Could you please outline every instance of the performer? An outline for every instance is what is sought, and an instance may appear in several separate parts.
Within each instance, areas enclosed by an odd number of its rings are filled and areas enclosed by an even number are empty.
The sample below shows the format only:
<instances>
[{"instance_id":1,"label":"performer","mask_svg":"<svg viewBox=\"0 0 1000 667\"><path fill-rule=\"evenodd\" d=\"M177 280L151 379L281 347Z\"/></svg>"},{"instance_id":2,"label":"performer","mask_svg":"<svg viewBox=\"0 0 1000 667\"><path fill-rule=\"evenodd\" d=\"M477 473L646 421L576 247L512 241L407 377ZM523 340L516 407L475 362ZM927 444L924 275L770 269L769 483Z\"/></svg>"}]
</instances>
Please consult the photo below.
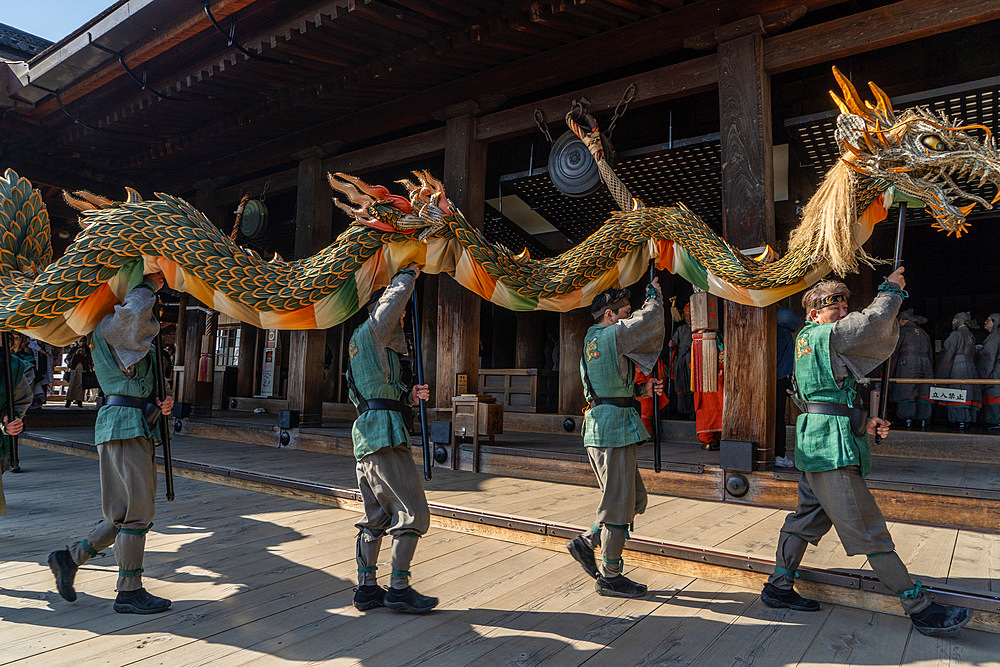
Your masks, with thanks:
<instances>
[{"instance_id":1,"label":"performer","mask_svg":"<svg viewBox=\"0 0 1000 667\"><path fill-rule=\"evenodd\" d=\"M0 415L4 415L0 419L0 515L4 514L6 507L1 474L11 467L11 437L20 434L23 430L23 422L20 417L32 403L32 386L34 374L32 364L10 350L5 350L2 354L10 354L10 364L12 376L16 381L11 383L14 389L14 405L15 419L8 422L8 403L9 399L3 375L6 371L6 364L0 363ZM14 339L20 335L12 332L8 337L11 341L12 348L15 344Z\"/></svg>"},{"instance_id":2,"label":"performer","mask_svg":"<svg viewBox=\"0 0 1000 667\"><path fill-rule=\"evenodd\" d=\"M675 352L672 363L672 377L674 381L674 390L676 397L675 409L679 415L694 415L693 393L691 387L691 350L693 341L691 323L691 306L689 302L683 309L683 324L677 326L668 346Z\"/></svg>"},{"instance_id":3,"label":"performer","mask_svg":"<svg viewBox=\"0 0 1000 667\"><path fill-rule=\"evenodd\" d=\"M992 379L1000 381L1000 313L993 313L984 321L984 327L988 333L981 349L976 352L975 361L979 377L983 379ZM984 416L989 429L1000 429L1000 384L996 385L985 385L982 390Z\"/></svg>"},{"instance_id":4,"label":"performer","mask_svg":"<svg viewBox=\"0 0 1000 667\"><path fill-rule=\"evenodd\" d=\"M73 402L82 407L86 391L83 384L84 374L91 369L92 364L90 348L87 342L87 337L83 336L70 346L67 356L67 364L70 369L68 387L66 397L65 407L70 408Z\"/></svg>"},{"instance_id":5,"label":"performer","mask_svg":"<svg viewBox=\"0 0 1000 667\"><path fill-rule=\"evenodd\" d=\"M429 385L415 385L410 389L401 383L399 355L408 351L401 323L419 271L418 265L411 264L396 275L381 297L369 303L369 318L355 331L350 340L348 380L351 400L360 412L352 430L358 482L365 509L365 517L356 524L358 530L356 555L359 583L352 604L361 611L383 606L399 611L426 614L438 604L438 598L421 595L409 583L409 567L419 539L429 528L430 514L422 482L409 449L410 434L403 417L411 406L429 398ZM387 533L392 536L392 572L388 591L376 583L377 561L383 536Z\"/></svg>"},{"instance_id":6,"label":"performer","mask_svg":"<svg viewBox=\"0 0 1000 667\"><path fill-rule=\"evenodd\" d=\"M784 520L777 548L775 570L761 593L762 600L767 606L805 611L819 610L818 602L801 597L793 588L795 575L808 543L816 544L834 525L848 555L866 554L881 583L900 598L901 604L919 632L930 636L960 629L971 617L967 608L947 607L929 601L921 582L914 583L895 549L883 517L864 480L871 468L870 449L865 432L887 437L890 423L880 419L866 419L863 411L857 408L857 381L866 382L866 376L892 352L899 332L895 317L905 293L902 266L887 277L873 303L863 311L848 314L849 291L843 283L831 280L820 281L802 297L808 320L796 339L794 381L803 413L797 418L795 460L802 473L798 487L799 507Z\"/></svg>"},{"instance_id":7,"label":"performer","mask_svg":"<svg viewBox=\"0 0 1000 667\"><path fill-rule=\"evenodd\" d=\"M622 551L635 515L645 512L647 498L637 465L637 447L651 437L640 419L637 397L662 395L663 380L650 379L641 385L634 384L635 366L648 375L662 348L664 335L664 313L658 278L646 290L645 302L641 309L631 314L628 289L610 289L598 294L591 306L591 312L597 322L587 331L580 365L585 394L589 404L583 424L584 445L603 495L592 528L566 544L570 553L596 581L595 590L599 595L621 597L640 597L648 591L646 586L632 581L623 575ZM597 568L594 551L599 544L602 552L602 565Z\"/></svg>"},{"instance_id":8,"label":"performer","mask_svg":"<svg viewBox=\"0 0 1000 667\"><path fill-rule=\"evenodd\" d=\"M173 409L173 397L156 399L152 355L156 353L151 343L161 327L154 314L155 294L164 284L163 274L157 273L148 276L125 296L124 302L98 324L93 336L93 361L98 382L108 399L96 415L95 438L100 460L103 519L87 537L67 549L54 551L47 558L54 575L58 592L67 601L75 601L74 579L79 566L113 543L119 572L114 610L119 613L151 614L164 611L171 605L170 600L152 595L142 586L143 559L146 534L152 525L156 488L155 446L159 436L156 420Z\"/></svg>"},{"instance_id":9,"label":"performer","mask_svg":"<svg viewBox=\"0 0 1000 667\"><path fill-rule=\"evenodd\" d=\"M893 358L891 378L931 378L933 372L931 339L919 325L928 321L924 317L915 315L911 308L899 313L898 320L899 328L899 338ZM932 406L929 396L929 384L903 384L897 383L890 386L890 398L897 403L896 410L897 418L905 421L907 428L911 427L916 420L923 429L931 418Z\"/></svg>"},{"instance_id":10,"label":"performer","mask_svg":"<svg viewBox=\"0 0 1000 667\"><path fill-rule=\"evenodd\" d=\"M969 312L960 312L955 315L952 321L953 331L945 341L937 363L936 374L938 378L964 379L977 377L973 356L976 350L976 341L971 329L978 328ZM966 400L962 402L946 402L949 422L958 424L958 428L963 429L976 421L981 404L981 387L977 385L949 385L950 388L966 390Z\"/></svg>"},{"instance_id":11,"label":"performer","mask_svg":"<svg viewBox=\"0 0 1000 667\"><path fill-rule=\"evenodd\" d=\"M724 393L724 349L721 329L717 335L716 341L718 348L718 379L717 390L713 392L693 392L697 438L703 450L710 451L716 451L720 450Z\"/></svg>"}]
</instances>

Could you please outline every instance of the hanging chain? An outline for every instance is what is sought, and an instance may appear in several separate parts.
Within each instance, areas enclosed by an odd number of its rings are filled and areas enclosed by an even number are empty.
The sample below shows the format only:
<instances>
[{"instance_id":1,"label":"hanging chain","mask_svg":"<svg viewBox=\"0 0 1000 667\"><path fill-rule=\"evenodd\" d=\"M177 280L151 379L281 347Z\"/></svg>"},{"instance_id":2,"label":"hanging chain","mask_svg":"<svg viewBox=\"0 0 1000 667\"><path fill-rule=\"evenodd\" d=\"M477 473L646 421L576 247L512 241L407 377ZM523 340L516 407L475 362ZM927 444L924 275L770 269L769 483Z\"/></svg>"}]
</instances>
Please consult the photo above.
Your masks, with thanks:
<instances>
[{"instance_id":1,"label":"hanging chain","mask_svg":"<svg viewBox=\"0 0 1000 667\"><path fill-rule=\"evenodd\" d=\"M545 121L544 115L541 108L535 108L533 116L535 122L537 126L549 143L550 145L554 143Z\"/></svg>"},{"instance_id":2,"label":"hanging chain","mask_svg":"<svg viewBox=\"0 0 1000 667\"><path fill-rule=\"evenodd\" d=\"M636 85L633 81L624 91L622 97L615 108L613 116L607 127L606 134L610 139L617 121L626 113L629 103L634 100L636 93Z\"/></svg>"},{"instance_id":3,"label":"hanging chain","mask_svg":"<svg viewBox=\"0 0 1000 667\"><path fill-rule=\"evenodd\" d=\"M262 204L266 199L267 194L269 189L270 179L266 179L259 199Z\"/></svg>"}]
</instances>

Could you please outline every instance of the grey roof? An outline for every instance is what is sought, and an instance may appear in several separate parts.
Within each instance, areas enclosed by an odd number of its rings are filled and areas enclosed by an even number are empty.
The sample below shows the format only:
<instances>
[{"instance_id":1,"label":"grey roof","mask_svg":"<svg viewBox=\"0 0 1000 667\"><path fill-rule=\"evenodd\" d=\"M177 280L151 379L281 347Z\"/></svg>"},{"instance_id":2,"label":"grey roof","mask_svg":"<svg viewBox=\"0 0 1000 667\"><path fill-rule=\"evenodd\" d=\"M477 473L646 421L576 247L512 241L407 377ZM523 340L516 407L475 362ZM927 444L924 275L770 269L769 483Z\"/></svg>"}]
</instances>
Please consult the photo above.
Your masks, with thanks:
<instances>
[{"instance_id":1,"label":"grey roof","mask_svg":"<svg viewBox=\"0 0 1000 667\"><path fill-rule=\"evenodd\" d=\"M0 22L0 54L12 58L16 57L26 59L40 52L54 43Z\"/></svg>"}]
</instances>

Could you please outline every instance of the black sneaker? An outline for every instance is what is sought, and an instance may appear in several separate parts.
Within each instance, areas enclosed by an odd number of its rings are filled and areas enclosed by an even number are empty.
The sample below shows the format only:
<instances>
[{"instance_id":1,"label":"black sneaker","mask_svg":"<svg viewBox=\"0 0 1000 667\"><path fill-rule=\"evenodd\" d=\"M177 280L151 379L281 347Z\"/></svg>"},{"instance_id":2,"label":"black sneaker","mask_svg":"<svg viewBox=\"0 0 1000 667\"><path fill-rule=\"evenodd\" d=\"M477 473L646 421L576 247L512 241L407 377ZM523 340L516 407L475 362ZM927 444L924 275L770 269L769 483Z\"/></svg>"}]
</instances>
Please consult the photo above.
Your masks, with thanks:
<instances>
[{"instance_id":1,"label":"black sneaker","mask_svg":"<svg viewBox=\"0 0 1000 667\"><path fill-rule=\"evenodd\" d=\"M58 550L50 553L47 560L49 566L55 577L55 581L57 589L61 597L70 602L74 602L77 598L77 596L74 586L75 575L78 569L68 550Z\"/></svg>"},{"instance_id":2,"label":"black sneaker","mask_svg":"<svg viewBox=\"0 0 1000 667\"><path fill-rule=\"evenodd\" d=\"M935 603L931 603L928 607L921 611L910 615L911 620L916 630L924 635L931 636L943 635L956 632L970 620L971 616L970 609L962 607L946 606Z\"/></svg>"},{"instance_id":3,"label":"black sneaker","mask_svg":"<svg viewBox=\"0 0 1000 667\"><path fill-rule=\"evenodd\" d=\"M415 591L410 585L403 589L398 589L391 587L387 590L384 596L384 606L395 611L401 611L413 613L426 613L432 610L439 603L438 598L422 595Z\"/></svg>"},{"instance_id":4,"label":"black sneaker","mask_svg":"<svg viewBox=\"0 0 1000 667\"><path fill-rule=\"evenodd\" d=\"M787 608L799 611L804 611L811 612L820 610L820 605L818 601L804 598L797 593L794 589L786 590L780 589L769 583L766 583L761 594L761 599L766 606L774 608Z\"/></svg>"},{"instance_id":5,"label":"black sneaker","mask_svg":"<svg viewBox=\"0 0 1000 667\"><path fill-rule=\"evenodd\" d=\"M170 600L152 595L143 588L132 591L119 591L113 606L114 610L119 613L150 614L162 612L169 608L171 604Z\"/></svg>"},{"instance_id":6,"label":"black sneaker","mask_svg":"<svg viewBox=\"0 0 1000 667\"><path fill-rule=\"evenodd\" d=\"M595 586L595 590L599 595L612 597L635 598L641 597L647 594L647 586L633 581L622 575L618 575L611 578L606 578L603 576L598 576Z\"/></svg>"},{"instance_id":7,"label":"black sneaker","mask_svg":"<svg viewBox=\"0 0 1000 667\"><path fill-rule=\"evenodd\" d=\"M567 549L572 556L583 568L588 575L596 579L599 575L593 548L592 548L580 535L567 543Z\"/></svg>"},{"instance_id":8,"label":"black sneaker","mask_svg":"<svg viewBox=\"0 0 1000 667\"><path fill-rule=\"evenodd\" d=\"M354 607L360 611L364 611L378 607L385 607L384 598L387 590L384 587L377 585L364 585L354 589L355 593L353 602Z\"/></svg>"}]
</instances>

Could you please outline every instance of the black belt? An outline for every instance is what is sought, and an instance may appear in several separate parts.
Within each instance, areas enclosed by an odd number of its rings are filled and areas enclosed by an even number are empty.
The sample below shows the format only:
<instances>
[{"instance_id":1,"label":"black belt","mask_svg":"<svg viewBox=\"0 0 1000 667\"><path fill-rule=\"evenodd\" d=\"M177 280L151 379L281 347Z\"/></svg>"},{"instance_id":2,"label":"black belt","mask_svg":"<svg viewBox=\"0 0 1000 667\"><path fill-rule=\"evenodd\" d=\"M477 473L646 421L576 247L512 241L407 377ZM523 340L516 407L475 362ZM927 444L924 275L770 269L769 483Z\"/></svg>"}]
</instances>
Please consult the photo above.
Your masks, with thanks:
<instances>
[{"instance_id":1,"label":"black belt","mask_svg":"<svg viewBox=\"0 0 1000 667\"><path fill-rule=\"evenodd\" d=\"M147 398L122 395L107 395L106 398L105 405L112 406L130 407L144 410L148 402L149 402Z\"/></svg>"},{"instance_id":2,"label":"black belt","mask_svg":"<svg viewBox=\"0 0 1000 667\"><path fill-rule=\"evenodd\" d=\"M359 416L365 412L371 410L391 410L405 414L410 409L405 404L398 400L374 398L363 400L357 407Z\"/></svg>"},{"instance_id":3,"label":"black belt","mask_svg":"<svg viewBox=\"0 0 1000 667\"><path fill-rule=\"evenodd\" d=\"M637 399L625 397L602 397L592 396L590 403L593 408L599 405L611 405L622 408L633 408L641 413L641 405Z\"/></svg>"},{"instance_id":4,"label":"black belt","mask_svg":"<svg viewBox=\"0 0 1000 667\"><path fill-rule=\"evenodd\" d=\"M860 437L865 435L867 427L867 421L863 410L859 408L853 408L845 404L838 404L822 402L806 401L801 403L800 408L804 413L846 417L850 420L850 426L855 435Z\"/></svg>"},{"instance_id":5,"label":"black belt","mask_svg":"<svg viewBox=\"0 0 1000 667\"><path fill-rule=\"evenodd\" d=\"M151 426L155 425L162 413L160 407L153 402L147 396L146 398L121 395L107 395L105 401L105 406L114 406L129 407L138 409L142 412L147 424Z\"/></svg>"}]
</instances>

